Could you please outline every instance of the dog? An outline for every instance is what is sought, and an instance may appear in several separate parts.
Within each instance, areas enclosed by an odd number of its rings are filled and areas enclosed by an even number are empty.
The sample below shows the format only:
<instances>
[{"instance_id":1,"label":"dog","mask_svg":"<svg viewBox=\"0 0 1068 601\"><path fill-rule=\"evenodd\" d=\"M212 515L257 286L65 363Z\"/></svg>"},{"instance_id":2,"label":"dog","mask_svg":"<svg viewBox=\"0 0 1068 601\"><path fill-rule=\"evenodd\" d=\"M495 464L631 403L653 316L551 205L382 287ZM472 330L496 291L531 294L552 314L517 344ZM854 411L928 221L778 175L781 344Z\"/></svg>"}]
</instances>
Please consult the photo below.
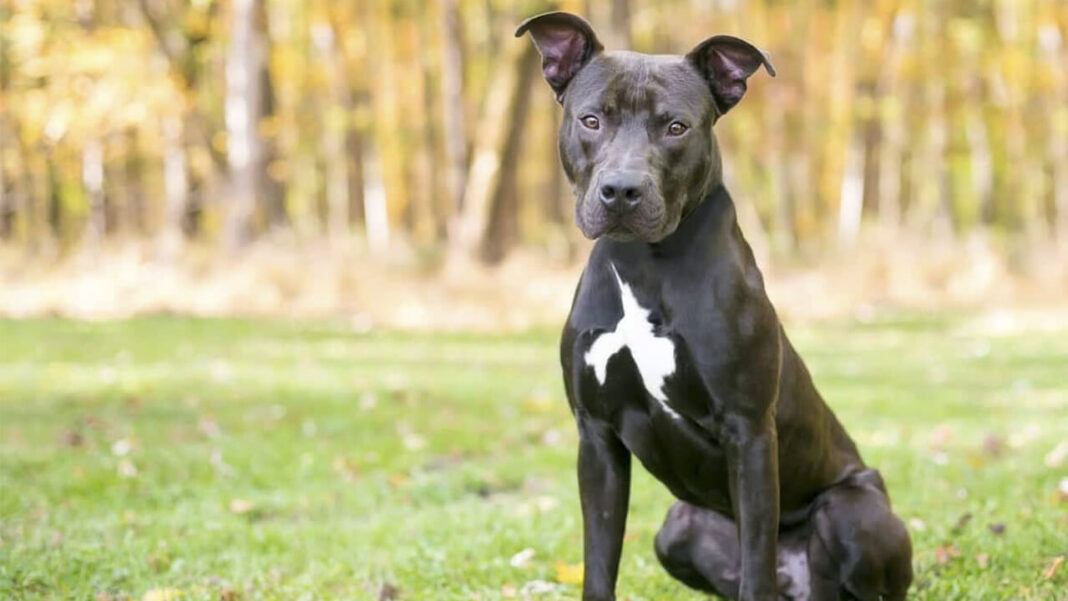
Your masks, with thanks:
<instances>
[{"instance_id":1,"label":"dog","mask_svg":"<svg viewBox=\"0 0 1068 601\"><path fill-rule=\"evenodd\" d=\"M655 539L655 552L667 572L687 585L734 601L904 600L912 579L910 535L893 511L880 473L866 466L852 440L818 393L805 366L788 339L767 296L761 273L738 225L733 202L725 188L713 125L744 97L748 78L761 68L776 74L768 56L744 40L722 34L708 38L684 56L605 51L589 23L576 15L554 12L531 17L517 28L516 37L529 33L541 56L543 74L563 109L558 141L560 160L576 196L575 221L585 236L596 241L577 288L560 346L564 384L579 433L578 472L584 535L584 601L613 601L625 528L633 456L677 497Z\"/></svg>"}]
</instances>

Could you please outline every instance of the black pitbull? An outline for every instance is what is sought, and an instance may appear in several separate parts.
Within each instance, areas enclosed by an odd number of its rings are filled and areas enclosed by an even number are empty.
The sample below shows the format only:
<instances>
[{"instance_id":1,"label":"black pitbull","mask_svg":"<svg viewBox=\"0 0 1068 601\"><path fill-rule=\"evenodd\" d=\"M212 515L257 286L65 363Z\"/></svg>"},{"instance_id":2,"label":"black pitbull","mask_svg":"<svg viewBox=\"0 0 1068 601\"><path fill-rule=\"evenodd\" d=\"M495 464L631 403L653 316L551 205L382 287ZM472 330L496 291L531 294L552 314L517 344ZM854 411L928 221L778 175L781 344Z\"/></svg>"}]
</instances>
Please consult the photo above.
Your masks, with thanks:
<instances>
[{"instance_id":1,"label":"black pitbull","mask_svg":"<svg viewBox=\"0 0 1068 601\"><path fill-rule=\"evenodd\" d=\"M816 390L807 369L788 340L765 293L762 276L739 229L732 200L724 188L713 124L744 96L747 78L763 65L774 76L768 57L747 42L730 36L711 36L684 57L604 51L590 26L578 16L556 12L533 17L519 26L517 36L529 31L542 57L544 75L564 109L558 144L563 166L577 196L576 221L587 238L598 239L580 282L560 346L566 392L580 432L578 471L584 527L584 600L613 600L628 506L632 454L678 498L656 538L655 550L666 570L686 584L733 600L903 600L912 579L910 538L901 521L892 512L882 477L863 463L855 445Z\"/></svg>"}]
</instances>

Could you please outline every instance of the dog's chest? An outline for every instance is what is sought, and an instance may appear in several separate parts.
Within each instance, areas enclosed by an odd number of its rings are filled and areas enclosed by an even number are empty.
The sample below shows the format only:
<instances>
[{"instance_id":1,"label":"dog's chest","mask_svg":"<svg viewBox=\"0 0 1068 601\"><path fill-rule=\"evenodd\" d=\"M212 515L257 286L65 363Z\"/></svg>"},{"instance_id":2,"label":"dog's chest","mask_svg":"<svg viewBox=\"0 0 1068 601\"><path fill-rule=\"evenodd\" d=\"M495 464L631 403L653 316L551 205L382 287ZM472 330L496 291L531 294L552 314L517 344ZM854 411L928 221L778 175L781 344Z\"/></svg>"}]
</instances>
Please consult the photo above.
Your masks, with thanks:
<instances>
[{"instance_id":1,"label":"dog's chest","mask_svg":"<svg viewBox=\"0 0 1068 601\"><path fill-rule=\"evenodd\" d=\"M729 507L729 499L723 495L726 470L720 433L708 418L715 410L716 403L702 381L691 355L692 344L707 344L706 338L695 334L692 321L679 321L680 314L690 314L699 301L692 298L689 290L667 290L667 283L638 275L630 282L626 273L609 262L598 266L601 278L584 278L570 324L578 334L573 356L577 384L571 399L589 416L611 426L627 448L678 497L706 506ZM691 310L682 311L679 304L689 302Z\"/></svg>"},{"instance_id":2,"label":"dog's chest","mask_svg":"<svg viewBox=\"0 0 1068 601\"><path fill-rule=\"evenodd\" d=\"M676 374L677 369L676 344L670 337L657 334L655 324L650 319L655 307L641 306L630 285L623 281L613 265L612 272L619 292L622 314L613 329L597 334L583 356L586 366L592 368L598 383L603 386L607 383L609 361L623 350L628 350L642 385L649 396L656 400L662 410L675 419L681 417L669 402L665 386L668 378Z\"/></svg>"}]
</instances>

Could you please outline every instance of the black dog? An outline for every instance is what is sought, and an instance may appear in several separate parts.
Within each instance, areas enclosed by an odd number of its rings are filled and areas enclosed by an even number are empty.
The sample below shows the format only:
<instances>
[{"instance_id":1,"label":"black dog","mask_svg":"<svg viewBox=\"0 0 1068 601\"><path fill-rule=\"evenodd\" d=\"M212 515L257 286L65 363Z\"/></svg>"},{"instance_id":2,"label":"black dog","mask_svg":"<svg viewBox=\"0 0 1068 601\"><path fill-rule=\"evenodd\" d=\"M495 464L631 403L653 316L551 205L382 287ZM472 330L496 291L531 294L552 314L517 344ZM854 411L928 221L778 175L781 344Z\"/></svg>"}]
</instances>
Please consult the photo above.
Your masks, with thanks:
<instances>
[{"instance_id":1,"label":"black dog","mask_svg":"<svg viewBox=\"0 0 1068 601\"><path fill-rule=\"evenodd\" d=\"M721 161L711 126L743 97L747 79L762 65L774 76L768 57L743 40L727 36L710 37L684 57L604 51L587 22L567 13L546 13L523 22L516 35L530 32L543 60L544 75L565 110L558 143L563 166L577 196L576 221L587 238L598 239L578 287L560 347L566 391L580 432L578 472L584 522L585 600L613 600L626 519L632 454L678 498L656 539L656 552L667 571L687 585L735 600L903 600L912 578L910 536L892 511L881 475L865 466L855 446L815 388L807 370L786 337L765 292L762 277L737 224L733 202L721 182Z\"/></svg>"}]
</instances>

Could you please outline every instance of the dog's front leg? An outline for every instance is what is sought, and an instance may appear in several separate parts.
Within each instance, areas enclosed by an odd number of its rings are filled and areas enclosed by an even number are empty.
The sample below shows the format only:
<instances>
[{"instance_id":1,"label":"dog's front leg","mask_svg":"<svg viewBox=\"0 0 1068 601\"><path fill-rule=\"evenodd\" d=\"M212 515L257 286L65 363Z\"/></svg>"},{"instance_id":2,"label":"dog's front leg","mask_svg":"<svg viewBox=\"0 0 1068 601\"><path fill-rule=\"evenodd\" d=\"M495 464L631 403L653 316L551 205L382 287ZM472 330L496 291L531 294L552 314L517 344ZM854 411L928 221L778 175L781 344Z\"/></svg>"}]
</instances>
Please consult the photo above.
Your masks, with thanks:
<instances>
[{"instance_id":1,"label":"dog's front leg","mask_svg":"<svg viewBox=\"0 0 1068 601\"><path fill-rule=\"evenodd\" d=\"M735 425L736 439L728 445L731 497L739 530L741 565L739 601L774 601L778 600L777 585L777 540L779 517L779 491L777 437L773 415L768 411L759 421L741 417Z\"/></svg>"},{"instance_id":2,"label":"dog's front leg","mask_svg":"<svg viewBox=\"0 0 1068 601\"><path fill-rule=\"evenodd\" d=\"M584 529L584 564L583 601L613 601L628 509L631 462L629 451L607 425L599 424L588 418L579 418L579 439L578 474Z\"/></svg>"}]
</instances>

